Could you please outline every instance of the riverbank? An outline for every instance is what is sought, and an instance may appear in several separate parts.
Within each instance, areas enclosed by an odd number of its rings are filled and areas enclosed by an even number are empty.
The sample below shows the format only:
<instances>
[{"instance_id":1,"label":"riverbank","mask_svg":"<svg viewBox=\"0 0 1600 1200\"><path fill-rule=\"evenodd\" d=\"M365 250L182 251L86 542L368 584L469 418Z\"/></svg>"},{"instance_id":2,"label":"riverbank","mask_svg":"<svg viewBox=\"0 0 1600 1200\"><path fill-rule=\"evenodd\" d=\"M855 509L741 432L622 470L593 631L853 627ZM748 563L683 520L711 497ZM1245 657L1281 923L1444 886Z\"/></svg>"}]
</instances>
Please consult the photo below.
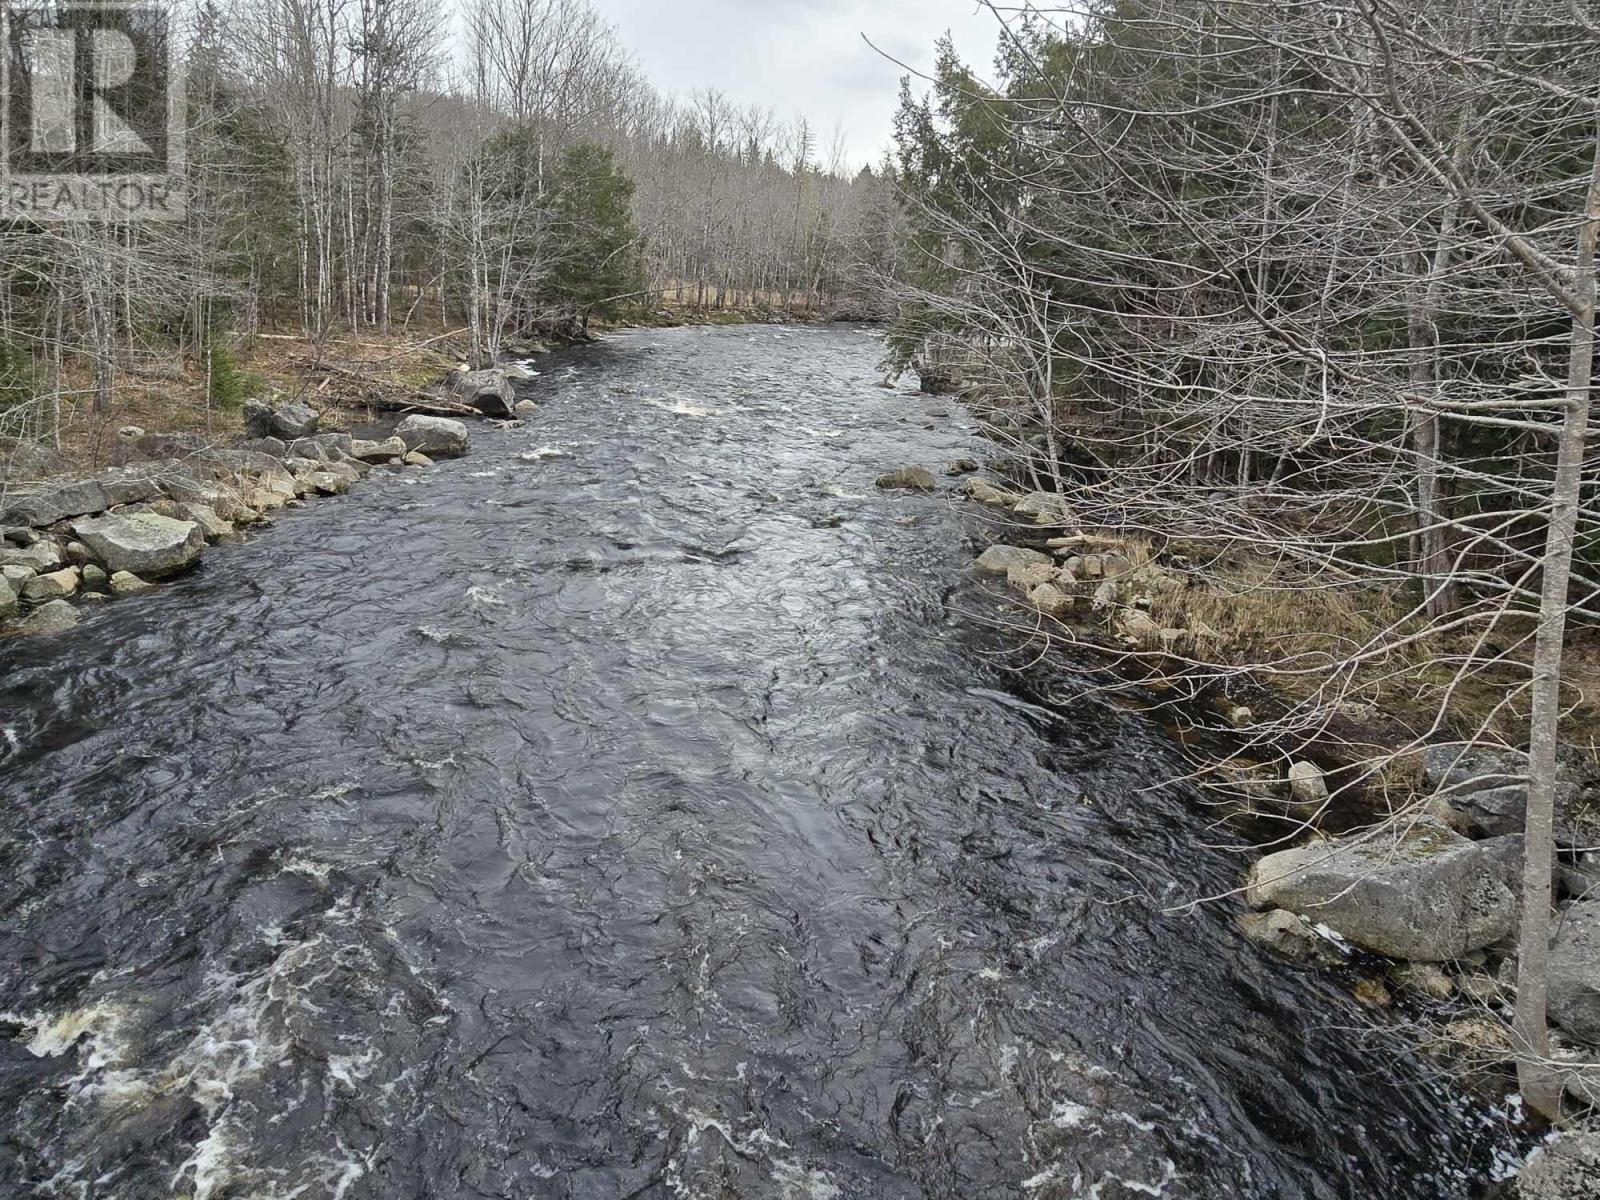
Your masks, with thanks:
<instances>
[{"instance_id":1,"label":"riverbank","mask_svg":"<svg viewBox=\"0 0 1600 1200\"><path fill-rule=\"evenodd\" d=\"M1465 677L1450 667L1467 635L1418 639L1403 651L1336 669L1380 629L1399 620L1401 598L1377 588L1360 595L1286 578L1273 560L1219 540L1209 544L1086 526L1073 496L1016 489L1002 469L985 481L966 463L901 468L878 479L879 487L951 494L984 509L989 546L973 565L995 583L993 620L1024 640L1024 656L1095 676L1088 689L1157 714L1190 755L1191 775L1209 794L1215 822L1258 848L1235 893L1190 899L1237 907L1239 933L1264 950L1340 980L1355 1004L1407 1029L1418 1049L1472 1091L1502 1098L1515 1092L1516 934L1527 763L1511 739L1524 716L1508 698L1515 662ZM1583 1122L1600 1103L1600 764L1570 743L1564 753L1556 829L1559 857L1550 983L1552 1053L1572 1119ZM1569 714L1569 729L1591 737L1595 707L1586 699ZM1583 683L1590 657L1580 643L1573 675Z\"/></svg>"}]
</instances>

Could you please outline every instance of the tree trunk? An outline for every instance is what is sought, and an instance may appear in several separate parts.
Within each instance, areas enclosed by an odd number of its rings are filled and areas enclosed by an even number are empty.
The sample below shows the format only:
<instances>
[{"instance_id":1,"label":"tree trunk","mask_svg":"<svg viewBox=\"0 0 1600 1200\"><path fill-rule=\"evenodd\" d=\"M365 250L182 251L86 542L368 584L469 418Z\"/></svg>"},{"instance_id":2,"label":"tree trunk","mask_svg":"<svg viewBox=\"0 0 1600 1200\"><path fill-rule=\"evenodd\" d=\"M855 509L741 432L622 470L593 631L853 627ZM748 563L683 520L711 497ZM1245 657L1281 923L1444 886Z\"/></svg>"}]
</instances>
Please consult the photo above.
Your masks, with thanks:
<instances>
[{"instance_id":1,"label":"tree trunk","mask_svg":"<svg viewBox=\"0 0 1600 1200\"><path fill-rule=\"evenodd\" d=\"M1600 125L1598 121L1592 173L1580 234L1572 291L1576 303L1570 347L1565 418L1561 432L1547 541L1532 686L1529 779L1519 941L1518 989L1514 1029L1519 1053L1518 1074L1524 1101L1551 1120L1560 1118L1561 1079L1548 1063L1547 999L1555 791L1562 663L1574 542L1577 528L1595 349L1595 256L1600 227Z\"/></svg>"}]
</instances>

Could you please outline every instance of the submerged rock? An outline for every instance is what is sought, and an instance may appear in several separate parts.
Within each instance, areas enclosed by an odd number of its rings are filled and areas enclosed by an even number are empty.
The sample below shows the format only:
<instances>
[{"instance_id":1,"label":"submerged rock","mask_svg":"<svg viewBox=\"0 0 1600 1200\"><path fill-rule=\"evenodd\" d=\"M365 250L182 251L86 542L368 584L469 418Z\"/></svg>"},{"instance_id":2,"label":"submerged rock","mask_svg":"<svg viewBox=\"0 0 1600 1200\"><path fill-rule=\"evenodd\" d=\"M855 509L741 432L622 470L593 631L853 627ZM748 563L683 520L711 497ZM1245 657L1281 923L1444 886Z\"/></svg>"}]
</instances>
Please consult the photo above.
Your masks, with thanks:
<instances>
[{"instance_id":1,"label":"submerged rock","mask_svg":"<svg viewBox=\"0 0 1600 1200\"><path fill-rule=\"evenodd\" d=\"M205 545L205 536L198 525L149 512L129 515L116 514L77 522L73 528L78 537L88 545L112 573L126 571L150 578L158 578L180 572L197 560Z\"/></svg>"},{"instance_id":2,"label":"submerged rock","mask_svg":"<svg viewBox=\"0 0 1600 1200\"><path fill-rule=\"evenodd\" d=\"M1238 919L1239 928L1250 941L1279 956L1294 962L1315 962L1330 965L1343 961L1343 955L1330 941L1317 933L1314 922L1297 914L1279 908L1265 912L1243 913Z\"/></svg>"},{"instance_id":3,"label":"submerged rock","mask_svg":"<svg viewBox=\"0 0 1600 1200\"><path fill-rule=\"evenodd\" d=\"M1600 901L1584 901L1570 906L1556 918L1548 969L1548 1006L1550 1019L1575 1038L1600 1047Z\"/></svg>"},{"instance_id":4,"label":"submerged rock","mask_svg":"<svg viewBox=\"0 0 1600 1200\"><path fill-rule=\"evenodd\" d=\"M434 461L426 455L415 451L404 454L402 461L403 465L419 468L433 467Z\"/></svg>"},{"instance_id":5,"label":"submerged rock","mask_svg":"<svg viewBox=\"0 0 1600 1200\"><path fill-rule=\"evenodd\" d=\"M514 390L509 378L497 368L463 373L451 385L451 398L459 403L464 403L493 418L510 419L516 415Z\"/></svg>"},{"instance_id":6,"label":"submerged rock","mask_svg":"<svg viewBox=\"0 0 1600 1200\"><path fill-rule=\"evenodd\" d=\"M469 444L467 428L462 422L444 418L420 415L407 416L397 427L396 433L410 453L420 452L434 459L461 457L468 452Z\"/></svg>"},{"instance_id":7,"label":"submerged rock","mask_svg":"<svg viewBox=\"0 0 1600 1200\"><path fill-rule=\"evenodd\" d=\"M981 469L981 464L975 459L968 457L964 457L954 460L945 466L945 472L946 476L957 477L972 474Z\"/></svg>"},{"instance_id":8,"label":"submerged rock","mask_svg":"<svg viewBox=\"0 0 1600 1200\"><path fill-rule=\"evenodd\" d=\"M1054 560L1048 555L1029 549L1005 545L997 545L986 550L979 558L976 564L979 570L992 575L1008 575L1013 567L1024 567L1032 565L1054 566Z\"/></svg>"},{"instance_id":9,"label":"submerged rock","mask_svg":"<svg viewBox=\"0 0 1600 1200\"><path fill-rule=\"evenodd\" d=\"M1505 938L1515 926L1515 898L1482 848L1434 821L1418 821L1414 825L1393 827L1362 840L1355 838L1329 841L1266 856L1250 872L1246 894L1253 908L1284 908L1324 924L1361 948L1399 959L1438 962L1453 960Z\"/></svg>"},{"instance_id":10,"label":"submerged rock","mask_svg":"<svg viewBox=\"0 0 1600 1200\"><path fill-rule=\"evenodd\" d=\"M79 623L80 617L78 610L65 600L56 599L48 602L36 609L21 623L13 627L14 632L25 635L50 635L60 633L72 628Z\"/></svg>"},{"instance_id":11,"label":"submerged rock","mask_svg":"<svg viewBox=\"0 0 1600 1200\"><path fill-rule=\"evenodd\" d=\"M932 492L937 489L937 482L930 470L919 466L909 466L879 477L876 482L876 486L881 489L899 489Z\"/></svg>"}]
</instances>

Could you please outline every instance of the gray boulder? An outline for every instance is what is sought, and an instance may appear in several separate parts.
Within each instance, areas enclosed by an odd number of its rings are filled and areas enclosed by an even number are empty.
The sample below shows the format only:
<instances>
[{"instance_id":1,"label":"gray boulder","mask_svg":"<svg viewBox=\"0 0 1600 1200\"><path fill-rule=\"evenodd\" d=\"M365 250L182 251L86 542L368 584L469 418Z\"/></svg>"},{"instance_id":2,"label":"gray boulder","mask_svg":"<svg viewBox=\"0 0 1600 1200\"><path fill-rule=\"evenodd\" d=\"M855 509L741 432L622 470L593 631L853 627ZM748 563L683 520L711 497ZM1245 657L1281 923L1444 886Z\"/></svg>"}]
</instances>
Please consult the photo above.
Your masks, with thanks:
<instances>
[{"instance_id":1,"label":"gray boulder","mask_svg":"<svg viewBox=\"0 0 1600 1200\"><path fill-rule=\"evenodd\" d=\"M486 416L501 419L513 419L516 415L514 389L509 378L498 369L464 372L454 380L451 389L451 399L475 408Z\"/></svg>"},{"instance_id":2,"label":"gray boulder","mask_svg":"<svg viewBox=\"0 0 1600 1200\"><path fill-rule=\"evenodd\" d=\"M398 437L392 437L383 441L353 440L351 453L353 457L364 462L375 463L385 463L395 458L403 458L406 452L406 446L403 440Z\"/></svg>"},{"instance_id":3,"label":"gray boulder","mask_svg":"<svg viewBox=\"0 0 1600 1200\"><path fill-rule=\"evenodd\" d=\"M0 576L0 618L7 618L14 614L18 607L18 598L9 579L4 576Z\"/></svg>"},{"instance_id":4,"label":"gray boulder","mask_svg":"<svg viewBox=\"0 0 1600 1200\"><path fill-rule=\"evenodd\" d=\"M110 592L115 596L124 597L142 594L156 590L156 586L127 571L121 571L112 575L109 581Z\"/></svg>"},{"instance_id":5,"label":"gray boulder","mask_svg":"<svg viewBox=\"0 0 1600 1200\"><path fill-rule=\"evenodd\" d=\"M1478 747L1461 742L1430 746L1424 753L1424 783L1464 816L1471 832L1482 838L1523 832L1528 789L1526 756L1518 752ZM1556 828L1558 842L1582 841L1576 809L1582 789L1570 768L1560 766L1557 773Z\"/></svg>"},{"instance_id":6,"label":"gray boulder","mask_svg":"<svg viewBox=\"0 0 1600 1200\"><path fill-rule=\"evenodd\" d=\"M468 452L469 444L467 428L462 422L450 419L421 415L413 415L405 418L396 428L396 434L403 442L408 452L419 452L433 459L461 457Z\"/></svg>"},{"instance_id":7,"label":"gray boulder","mask_svg":"<svg viewBox=\"0 0 1600 1200\"><path fill-rule=\"evenodd\" d=\"M1454 960L1505 938L1514 928L1516 903L1495 865L1479 846L1431 819L1381 830L1364 840L1352 838L1322 842L1266 856L1252 868L1247 885L1247 901L1257 909L1282 908L1323 924L1362 948L1395 958L1437 962Z\"/></svg>"},{"instance_id":8,"label":"gray boulder","mask_svg":"<svg viewBox=\"0 0 1600 1200\"><path fill-rule=\"evenodd\" d=\"M50 600L31 612L25 620L12 628L14 632L24 635L50 635L63 632L77 625L80 619L78 610L66 600Z\"/></svg>"},{"instance_id":9,"label":"gray boulder","mask_svg":"<svg viewBox=\"0 0 1600 1200\"><path fill-rule=\"evenodd\" d=\"M205 546L205 537L200 527L193 522L181 521L151 513L136 513L131 515L117 514L76 522L73 528L77 536L93 550L111 573L129 572L149 578L159 578L177 573L192 565Z\"/></svg>"},{"instance_id":10,"label":"gray boulder","mask_svg":"<svg viewBox=\"0 0 1600 1200\"><path fill-rule=\"evenodd\" d=\"M284 458L287 453L287 445L282 439L271 436L259 436L240 442L237 448L244 451L266 455L277 458Z\"/></svg>"},{"instance_id":11,"label":"gray boulder","mask_svg":"<svg viewBox=\"0 0 1600 1200\"><path fill-rule=\"evenodd\" d=\"M275 438L288 442L316 434L320 419L315 411L305 404L293 403L276 406L253 400L245 402L244 422L247 435L254 439Z\"/></svg>"},{"instance_id":12,"label":"gray boulder","mask_svg":"<svg viewBox=\"0 0 1600 1200\"><path fill-rule=\"evenodd\" d=\"M81 584L81 575L78 567L68 567L57 571L37 576L24 583L22 591L23 598L34 603L68 598L77 592Z\"/></svg>"},{"instance_id":13,"label":"gray boulder","mask_svg":"<svg viewBox=\"0 0 1600 1200\"><path fill-rule=\"evenodd\" d=\"M1067 526L1076 524L1075 514L1066 499L1057 493L1035 492L1022 497L1012 509L1016 515L1033 519L1037 524Z\"/></svg>"},{"instance_id":14,"label":"gray boulder","mask_svg":"<svg viewBox=\"0 0 1600 1200\"><path fill-rule=\"evenodd\" d=\"M876 486L881 489L899 489L932 492L937 489L937 482L931 471L919 466L909 466L881 476L876 481Z\"/></svg>"},{"instance_id":15,"label":"gray boulder","mask_svg":"<svg viewBox=\"0 0 1600 1200\"><path fill-rule=\"evenodd\" d=\"M30 569L36 574L56 569L63 563L62 553L52 541L43 540L26 547L18 548L0 547L0 568L9 567L20 567Z\"/></svg>"},{"instance_id":16,"label":"gray boulder","mask_svg":"<svg viewBox=\"0 0 1600 1200\"><path fill-rule=\"evenodd\" d=\"M316 434L321 420L316 411L304 404L292 403L278 407L273 410L270 436L275 436L287 442Z\"/></svg>"},{"instance_id":17,"label":"gray boulder","mask_svg":"<svg viewBox=\"0 0 1600 1200\"><path fill-rule=\"evenodd\" d=\"M1600 901L1584 901L1570 906L1557 918L1548 967L1548 1007L1551 1020L1576 1039L1600 1046Z\"/></svg>"},{"instance_id":18,"label":"gray boulder","mask_svg":"<svg viewBox=\"0 0 1600 1200\"><path fill-rule=\"evenodd\" d=\"M1012 568L1036 565L1054 567L1055 563L1051 556L1034 550L1006 545L997 545L986 550L976 563L978 569L988 574L1008 576Z\"/></svg>"},{"instance_id":19,"label":"gray boulder","mask_svg":"<svg viewBox=\"0 0 1600 1200\"><path fill-rule=\"evenodd\" d=\"M1012 508L1018 500L1015 494L980 480L966 480L961 489L972 501L986 506L1000 508Z\"/></svg>"},{"instance_id":20,"label":"gray boulder","mask_svg":"<svg viewBox=\"0 0 1600 1200\"><path fill-rule=\"evenodd\" d=\"M229 521L225 520L209 505L198 502L179 504L180 514L179 519L191 522L199 526L207 541L215 541L234 531L233 524Z\"/></svg>"},{"instance_id":21,"label":"gray boulder","mask_svg":"<svg viewBox=\"0 0 1600 1200\"><path fill-rule=\"evenodd\" d=\"M1591 1200L1600 1195L1600 1132L1574 1130L1561 1133L1535 1151L1517 1177L1516 1194L1521 1200Z\"/></svg>"}]
</instances>

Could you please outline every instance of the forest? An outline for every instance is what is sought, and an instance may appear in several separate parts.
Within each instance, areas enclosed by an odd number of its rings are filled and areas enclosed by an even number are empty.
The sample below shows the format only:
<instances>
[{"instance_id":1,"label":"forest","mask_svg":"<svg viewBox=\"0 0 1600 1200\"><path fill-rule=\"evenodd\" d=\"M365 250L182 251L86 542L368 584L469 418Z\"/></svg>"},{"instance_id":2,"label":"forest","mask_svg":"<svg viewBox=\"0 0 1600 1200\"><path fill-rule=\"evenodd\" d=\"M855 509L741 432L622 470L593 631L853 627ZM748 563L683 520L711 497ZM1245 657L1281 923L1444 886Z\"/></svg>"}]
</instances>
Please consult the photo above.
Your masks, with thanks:
<instances>
[{"instance_id":1,"label":"forest","mask_svg":"<svg viewBox=\"0 0 1600 1200\"><path fill-rule=\"evenodd\" d=\"M1600 190L1600 17L1581 0L1480 0L1316 2L1117 0L1070 9L1033 9L1005 23L994 71L968 66L946 44L928 95L907 81L897 131L908 240L894 361L987 403L991 430L1032 485L1068 495L1081 522L1180 551L1207 583L1184 615L1139 616L1132 659L1185 659L1191 688L1270 682L1269 712L1242 711L1254 746L1287 746L1290 758L1321 741L1362 742L1341 787L1395 792L1397 767L1441 737L1529 749L1524 912L1549 905L1559 757L1592 754L1597 684L1593 669L1600 590L1596 459L1589 446ZM1526 1064L1547 1051L1541 985L1547 939L1525 936L1518 1019L1525 1042L1524 1094L1551 1108L1550 1079ZM1388 741L1351 732L1351 717L1394 716Z\"/></svg>"},{"instance_id":2,"label":"forest","mask_svg":"<svg viewBox=\"0 0 1600 1200\"><path fill-rule=\"evenodd\" d=\"M879 298L869 282L893 253L893 195L873 170L854 171L803 117L787 123L759 106L738 106L711 88L679 100L658 95L625 52L615 30L582 0L478 0L461 7L430 0L203 0L160 34L186 92L181 115L187 203L180 221L9 222L0 253L0 434L59 443L62 434L109 412L118 383L198 373L206 382L197 406L238 406L250 382L238 368L264 331L326 345L328 338L403 330L460 331L472 358L490 362L507 343L582 332L592 318L647 317L662 307L806 316L876 314ZM9 6L16 37L53 6Z\"/></svg>"}]
</instances>

